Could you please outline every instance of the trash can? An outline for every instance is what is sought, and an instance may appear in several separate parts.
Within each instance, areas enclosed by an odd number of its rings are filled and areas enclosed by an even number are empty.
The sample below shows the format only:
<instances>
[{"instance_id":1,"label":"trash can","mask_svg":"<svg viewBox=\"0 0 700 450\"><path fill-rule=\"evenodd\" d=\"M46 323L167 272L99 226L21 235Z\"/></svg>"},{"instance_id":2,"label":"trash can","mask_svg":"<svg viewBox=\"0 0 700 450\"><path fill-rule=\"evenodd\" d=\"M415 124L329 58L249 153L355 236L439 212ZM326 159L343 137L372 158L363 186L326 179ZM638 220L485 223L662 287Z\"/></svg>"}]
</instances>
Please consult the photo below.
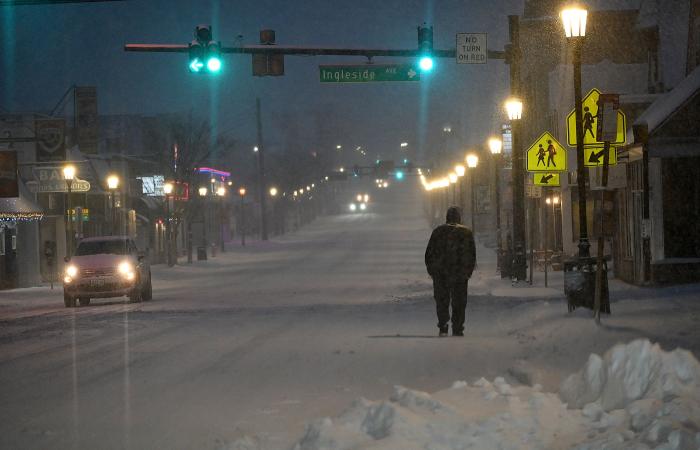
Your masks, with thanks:
<instances>
[{"instance_id":1,"label":"trash can","mask_svg":"<svg viewBox=\"0 0 700 450\"><path fill-rule=\"evenodd\" d=\"M206 247L204 246L198 246L197 249L197 259L198 261L207 260L207 254Z\"/></svg>"},{"instance_id":2,"label":"trash can","mask_svg":"<svg viewBox=\"0 0 700 450\"><path fill-rule=\"evenodd\" d=\"M565 294L567 298L568 306L568 311L571 312L579 307L594 309L597 262L597 258L593 257L586 258L578 258L564 262L564 274ZM609 293L607 275L607 263L604 259L603 263L602 280L601 313L610 313Z\"/></svg>"}]
</instances>

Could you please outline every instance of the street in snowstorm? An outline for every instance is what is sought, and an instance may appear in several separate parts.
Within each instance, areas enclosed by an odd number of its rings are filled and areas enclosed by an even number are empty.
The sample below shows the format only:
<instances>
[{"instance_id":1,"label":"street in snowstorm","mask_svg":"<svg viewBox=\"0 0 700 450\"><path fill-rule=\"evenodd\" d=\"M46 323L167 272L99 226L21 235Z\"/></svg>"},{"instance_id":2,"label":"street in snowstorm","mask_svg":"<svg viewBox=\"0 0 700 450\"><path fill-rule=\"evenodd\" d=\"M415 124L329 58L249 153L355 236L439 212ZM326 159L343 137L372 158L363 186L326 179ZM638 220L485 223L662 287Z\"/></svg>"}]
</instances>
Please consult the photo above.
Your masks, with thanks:
<instances>
[{"instance_id":1,"label":"street in snowstorm","mask_svg":"<svg viewBox=\"0 0 700 450\"><path fill-rule=\"evenodd\" d=\"M390 395L395 384L430 392L448 387L455 381L504 376L515 383L543 385L546 391L555 391L563 377L585 363L590 352L602 353L613 344L647 336L669 349L679 346L700 352L698 285L672 289L640 290L613 285L615 314L598 330L585 309L569 315L560 289L517 288L516 293L500 294L513 288L496 276L495 261L482 246L479 250L480 261L470 286L466 338L437 338L431 287L422 260L430 230L420 207L418 185L408 184L377 205L377 213L332 215L284 238L237 247L200 265L153 268L154 299L134 305L120 299L97 300L85 308L64 309L61 290L44 287L0 292L0 383L3 387L0 420L0 448L226 448L246 436L266 449L284 449L301 436L307 421L340 413L356 398L382 399Z\"/></svg>"},{"instance_id":2,"label":"street in snowstorm","mask_svg":"<svg viewBox=\"0 0 700 450\"><path fill-rule=\"evenodd\" d=\"M251 450L700 450L700 0L355 0L351 2L320 0L0 0L0 449Z\"/></svg>"}]
</instances>

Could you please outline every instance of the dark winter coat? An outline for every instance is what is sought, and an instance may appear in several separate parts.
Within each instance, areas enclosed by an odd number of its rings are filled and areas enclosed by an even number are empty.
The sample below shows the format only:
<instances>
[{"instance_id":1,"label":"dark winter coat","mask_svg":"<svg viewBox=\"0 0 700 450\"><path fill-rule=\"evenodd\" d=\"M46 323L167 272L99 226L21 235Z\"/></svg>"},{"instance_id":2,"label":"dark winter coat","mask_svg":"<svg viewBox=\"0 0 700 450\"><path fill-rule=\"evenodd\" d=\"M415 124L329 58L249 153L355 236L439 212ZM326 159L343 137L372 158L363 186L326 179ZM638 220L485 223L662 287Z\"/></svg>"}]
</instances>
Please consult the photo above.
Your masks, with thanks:
<instances>
[{"instance_id":1,"label":"dark winter coat","mask_svg":"<svg viewBox=\"0 0 700 450\"><path fill-rule=\"evenodd\" d=\"M473 234L470 229L458 223L447 223L437 227L432 233L425 254L425 262L428 273L433 278L438 277L452 281L467 281L471 276L476 263L476 252Z\"/></svg>"}]
</instances>

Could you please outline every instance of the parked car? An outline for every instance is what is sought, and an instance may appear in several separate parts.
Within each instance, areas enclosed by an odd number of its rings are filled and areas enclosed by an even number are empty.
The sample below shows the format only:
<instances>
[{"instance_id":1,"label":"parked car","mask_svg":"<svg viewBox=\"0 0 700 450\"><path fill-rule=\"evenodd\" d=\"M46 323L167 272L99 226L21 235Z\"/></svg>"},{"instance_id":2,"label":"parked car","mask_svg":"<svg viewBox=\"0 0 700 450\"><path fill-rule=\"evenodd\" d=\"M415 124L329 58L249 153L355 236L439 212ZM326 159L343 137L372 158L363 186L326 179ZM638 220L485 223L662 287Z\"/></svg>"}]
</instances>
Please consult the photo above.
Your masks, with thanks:
<instances>
[{"instance_id":1,"label":"parked car","mask_svg":"<svg viewBox=\"0 0 700 450\"><path fill-rule=\"evenodd\" d=\"M132 239L125 236L112 236L108 237L95 237L83 239L78 246L73 257L66 260L66 264L63 277L64 301L66 307L75 307L77 299L81 306L89 305L91 298L103 298L128 296L130 302L138 302L152 299L152 289L150 265L144 253L140 252Z\"/></svg>"}]
</instances>

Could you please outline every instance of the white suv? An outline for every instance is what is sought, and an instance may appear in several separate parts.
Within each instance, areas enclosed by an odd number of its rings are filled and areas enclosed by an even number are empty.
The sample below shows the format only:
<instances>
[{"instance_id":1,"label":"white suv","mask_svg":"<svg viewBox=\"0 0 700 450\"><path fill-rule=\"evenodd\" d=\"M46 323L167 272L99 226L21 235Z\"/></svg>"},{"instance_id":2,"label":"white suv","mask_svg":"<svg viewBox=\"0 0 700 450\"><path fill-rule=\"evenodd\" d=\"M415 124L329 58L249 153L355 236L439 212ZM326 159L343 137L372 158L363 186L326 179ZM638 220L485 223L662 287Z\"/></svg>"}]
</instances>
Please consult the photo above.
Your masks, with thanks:
<instances>
[{"instance_id":1,"label":"white suv","mask_svg":"<svg viewBox=\"0 0 700 450\"><path fill-rule=\"evenodd\" d=\"M77 248L74 256L66 261L63 279L64 293L64 302L66 307L75 307L78 299L81 306L89 305L91 298L101 298L127 296L131 302L138 302L152 299L152 290L150 266L147 261L145 255L139 252L133 240L125 236L87 238L81 241Z\"/></svg>"}]
</instances>

